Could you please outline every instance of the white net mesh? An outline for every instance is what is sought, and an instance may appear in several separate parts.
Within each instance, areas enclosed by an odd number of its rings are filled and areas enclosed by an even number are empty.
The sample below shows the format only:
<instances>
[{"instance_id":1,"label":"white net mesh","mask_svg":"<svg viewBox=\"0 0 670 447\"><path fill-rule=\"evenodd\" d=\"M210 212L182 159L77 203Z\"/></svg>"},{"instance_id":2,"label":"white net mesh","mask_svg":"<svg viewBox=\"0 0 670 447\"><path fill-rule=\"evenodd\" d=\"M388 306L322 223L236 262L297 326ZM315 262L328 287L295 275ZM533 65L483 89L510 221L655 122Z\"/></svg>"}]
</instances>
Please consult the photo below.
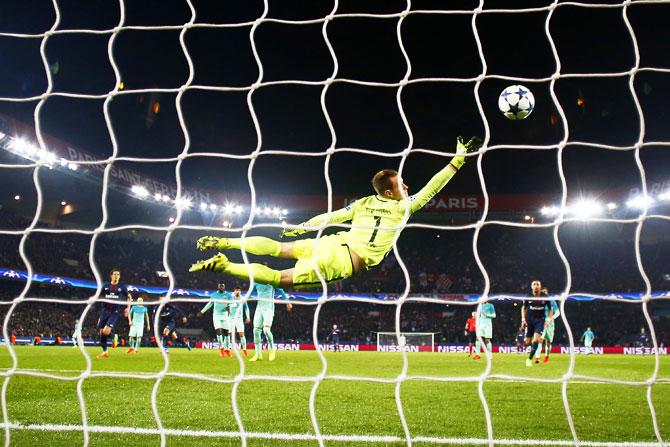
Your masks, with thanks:
<instances>
[{"instance_id":1,"label":"white net mesh","mask_svg":"<svg viewBox=\"0 0 670 447\"><path fill-rule=\"evenodd\" d=\"M644 196L647 192L645 170L640 157L640 149L646 145L669 146L665 141L645 142L645 120L634 84L636 75L643 71L670 72L667 68L640 67L640 56L635 33L628 16L631 5L664 2L646 1L599 4L555 1L547 6L522 9L485 9L483 0L475 10L416 10L408 0L403 11L389 14L339 14L336 0L329 14L317 19L296 21L268 17L268 0L264 1L262 14L249 22L220 24L198 22L196 8L191 0L186 0L191 18L184 24L165 26L133 26L125 24L126 3L119 0L120 20L112 30L59 29L60 7L58 0L52 2L55 18L49 32L34 34L0 33L4 37L40 40L40 51L48 86L42 94L30 97L0 97L0 102L37 102L34 112L34 126L39 147L45 151L48 146L43 134L41 113L45 102L51 98L104 99L104 115L113 150L109 159L77 163L104 166L102 194L102 219L94 231L36 228L44 205L39 173L45 169L44 163L4 164L0 167L32 170L37 202L34 218L26 229L1 233L21 236L19 253L28 270L28 279L19 297L2 304L8 307L3 326L4 340L12 359L11 369L1 373L4 377L1 397L6 445L11 445L14 429L32 429L62 431L82 431L87 446L91 432L159 434L161 446L166 445L166 436L194 436L238 438L244 447L250 438L281 440L316 440L321 447L326 441L426 443L449 444L475 444L612 445L605 442L580 442L568 399L568 384L577 379L645 387L656 442L627 443L626 445L664 445L651 392L659 379L659 354L655 353L653 372L646 381L633 382L574 374L575 352L571 349L569 368L560 379L521 378L491 373L491 357L487 358L484 373L473 377L413 377L408 374L408 355L402 351L402 368L397 377L386 379L345 376L329 376L327 358L318 350L322 370L314 377L260 377L247 374L245 363L238 353L239 373L232 379L216 379L204 375L169 372L169 357L163 352L163 369L150 375L94 371L88 351L81 349L87 367L80 375L69 377L20 369L17 355L9 342L9 321L18 304L39 300L28 296L34 271L25 247L28 236L37 232L56 234L76 233L90 235L89 263L98 285L96 292L87 302L39 298L41 302L87 304L80 318L83 322L98 298L104 279L95 261L96 244L101 235L131 229L164 230L163 261L170 283L166 298L155 304L162 308L175 291L175 276L168 260L170 241L176 229L213 230L218 228L181 224L183 209L178 208L174 222L165 227L142 225L108 226L108 197L112 165L121 162L176 162L177 201L183 196L183 163L194 157L212 157L248 160L248 179L251 196L249 219L241 228L243 237L254 227L253 218L258 205L252 172L261 153L263 134L254 106L253 97L260 89L277 85L321 86L321 106L330 134L328 149L309 153L286 150L263 150L261 155L304 156L326 156L323 172L328 192L328 210L333 211L333 192L329 169L331 157L342 151L398 159L400 176L409 154L424 153L449 158L453 153L415 148L412 128L403 108L402 91L407 85L421 83L474 83L473 93L485 131L483 149L476 154L478 174L484 197L483 213L477 222L470 225L454 226L407 223L405 227L450 230L472 229L474 257L485 282L482 299L491 298L489 275L478 253L478 239L483 227L490 225L526 228L553 228L554 243L566 270L566 286L560 293L561 316L572 349L575 343L565 309L566 301L571 294L571 266L562 249L558 234L561 225L580 219L566 216L568 190L563 165L565 147L576 145L619 151L634 151ZM516 145L514 149L537 150L557 149L558 171L562 186L561 209L553 222L538 224L488 220L489 198L482 163L485 153L510 145L490 145L489 123L479 93L482 82L488 78L532 84L548 82L552 100L563 126L563 137L557 145ZM627 77L640 125L637 141L631 146L616 146L570 140L568 121L555 92L556 81L572 77L623 77ZM619 10L632 41L635 53L634 65L625 71L613 73L561 73L561 61L549 26L557 9L567 6L588 9L605 8ZM565 414L573 440L551 441L496 439L484 385L490 379L498 379L561 383ZM337 83L394 89L398 111L408 137L407 147L396 153L338 146L337 136L326 101L329 89ZM452 382L476 382L486 422L486 437L481 439L433 438L415 436L408 427L400 388L409 380ZM471 16L471 24L482 69L477 76L458 78L410 78L413 63L405 48L402 31L404 22L410 15L439 15L444 14ZM404 436L324 435L320 429L316 406L317 393L322 382L327 378L395 384L395 401ZM489 74L477 23L483 14L517 14L544 13L546 38L551 47L556 69L550 77L524 78ZM155 92L176 94L176 109L184 139L183 151L176 157L152 158L120 156L114 124L109 110L111 101L122 95ZM340 78L338 56L329 37L328 28L334 21L345 18L371 18L394 22L397 30L397 42L406 63L405 74L399 82L375 82ZM248 108L257 138L256 150L246 156L214 152L192 152L189 130L182 106L183 94L193 90L212 92L246 92ZM188 80L177 88L147 89L120 89L122 80L114 49L119 32L128 30L173 30L179 32L179 44L188 65ZM257 50L255 35L258 28L269 23L289 25L321 24L323 39L333 63L332 73L325 79L318 81L292 80L265 82L263 61ZM238 432L196 431L165 429L158 403L158 389L167 375L232 384L232 402ZM313 383L308 403L314 434L247 433L238 405L238 392L241 382L253 379ZM196 67L184 39L187 33L196 28L237 28L250 27L249 37L258 72L257 80L251 85L232 87L193 84ZM95 95L54 92L52 75L46 49L49 39L62 34L108 35L107 52L116 80L114 89L107 94ZM13 423L7 404L9 383L18 374L61 380L76 380L82 426L41 425L28 427ZM83 390L84 382L91 377L110 377L154 380L151 401L156 429L90 426ZM640 234L645 221L651 218L670 220L665 215L649 215L646 205L637 217L630 219L590 218L593 222L635 223L636 263L646 288L641 304L654 347L658 346L654 325L648 310L652 287L643 267L640 251ZM394 253L403 272L406 286L396 301L383 303L395 307L395 338L408 336L401 329L401 311L407 301L463 305L463 301L447 301L428 298L409 298L410 276L395 243ZM317 328L320 313L328 298L324 285L323 293L316 303L312 335L315 345L319 343ZM597 298L618 301L617 297L592 295ZM160 329L156 320L152 331L157 335Z\"/></svg>"}]
</instances>

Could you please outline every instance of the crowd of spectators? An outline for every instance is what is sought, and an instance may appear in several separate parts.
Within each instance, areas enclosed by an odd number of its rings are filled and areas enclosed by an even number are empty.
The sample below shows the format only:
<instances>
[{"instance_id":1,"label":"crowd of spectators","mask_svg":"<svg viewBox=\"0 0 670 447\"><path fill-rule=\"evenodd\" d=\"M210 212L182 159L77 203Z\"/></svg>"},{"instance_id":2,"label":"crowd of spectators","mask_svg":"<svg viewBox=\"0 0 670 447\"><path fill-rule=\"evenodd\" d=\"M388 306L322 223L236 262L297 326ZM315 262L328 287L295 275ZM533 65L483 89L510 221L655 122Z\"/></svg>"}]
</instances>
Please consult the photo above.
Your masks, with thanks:
<instances>
[{"instance_id":1,"label":"crowd of spectators","mask_svg":"<svg viewBox=\"0 0 670 447\"><path fill-rule=\"evenodd\" d=\"M635 225L566 225L559 230L558 238L570 268L570 276L554 244L553 228L526 229L489 225L482 228L474 242L475 230L441 231L411 228L404 231L398 242L398 253L409 275L409 292L412 296L441 297L445 295L478 294L484 291L486 283L480 265L488 274L489 294L526 294L532 279L539 278L551 292L563 291L569 276L571 291L593 293L644 292L646 287L635 256ZM163 260L166 233L135 230L101 233L96 237L92 256L103 280L107 280L110 268L121 268L122 282L135 285L167 286L169 282ZM92 235L73 233L59 234L36 232L26 237L24 249L34 272L95 281L89 261ZM566 313L575 337L579 337L587 325L591 325L602 343L625 344L646 325L639 304L613 303L598 301L580 302L569 301ZM375 342L375 332L395 330L395 305L390 301L382 304L330 303L322 308L317 328L322 337L333 323L342 327L342 341ZM13 308L9 327L16 335L69 336L75 319L82 313L85 304L60 304L25 301ZM462 326L474 306L408 303L402 307L401 330L409 332L435 332L437 342L463 343ZM331 287L332 293L371 294L397 296L407 289L407 281L398 258L393 251L381 265ZM179 229L168 239L168 264L177 288L213 289L220 276L215 274L188 274L188 265L206 255L195 250L193 241L203 234ZM642 238L640 248L641 264L654 290L670 290L670 242L662 238L649 241ZM298 304L290 314L278 306L275 330L278 338L288 341L311 341L315 306ZM512 343L518 326L519 310L512 301L497 301L498 315L494 328L497 341ZM25 296L33 298L88 299L94 290L52 285L34 284ZM20 235L2 234L0 238L0 268L26 271L26 267L19 253ZM659 339L668 342L668 308L654 301L651 307ZM193 318L201 304L183 304L190 317L187 328L202 328L203 338L213 335L210 320ZM0 284L0 301L7 303L20 294L24 284L3 278ZM250 256L252 262L267 262L276 268L290 268L291 261ZM96 311L91 309L84 324L84 336L93 336ZM566 333L558 324L558 341L566 342ZM228 286L247 286L230 277ZM231 258L241 262L241 254L231 251ZM4 314L10 306L4 303L1 310Z\"/></svg>"}]
</instances>

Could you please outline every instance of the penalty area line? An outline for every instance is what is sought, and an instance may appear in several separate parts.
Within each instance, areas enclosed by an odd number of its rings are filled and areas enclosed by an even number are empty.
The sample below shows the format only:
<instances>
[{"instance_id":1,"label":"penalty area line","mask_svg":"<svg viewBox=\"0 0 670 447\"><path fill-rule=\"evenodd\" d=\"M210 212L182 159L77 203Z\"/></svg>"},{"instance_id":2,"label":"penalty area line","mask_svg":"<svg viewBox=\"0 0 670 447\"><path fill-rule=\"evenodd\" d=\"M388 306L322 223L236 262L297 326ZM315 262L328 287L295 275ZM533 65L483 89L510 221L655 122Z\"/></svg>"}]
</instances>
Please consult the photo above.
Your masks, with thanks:
<instances>
[{"instance_id":1,"label":"penalty area line","mask_svg":"<svg viewBox=\"0 0 670 447\"><path fill-rule=\"evenodd\" d=\"M241 433L232 431L186 430L172 429L139 428L119 426L88 426L88 433L106 433L156 435L163 433L168 436L225 438L241 438ZM583 441L559 440L507 439L493 439L496 444L524 446L553 446L614 447L659 447L663 445L656 442L642 442ZM327 435L322 435L322 440L336 442L371 442L399 443L406 442L406 438L392 435ZM8 427L13 430L58 431L83 432L84 427L80 425L34 424L25 424L11 423L7 425L0 424L3 429ZM412 442L451 445L488 445L488 439L480 438L445 438L417 436L412 438ZM244 437L249 438L276 440L302 440L311 441L319 439L316 435L305 433L280 433L258 432L246 432Z\"/></svg>"}]
</instances>

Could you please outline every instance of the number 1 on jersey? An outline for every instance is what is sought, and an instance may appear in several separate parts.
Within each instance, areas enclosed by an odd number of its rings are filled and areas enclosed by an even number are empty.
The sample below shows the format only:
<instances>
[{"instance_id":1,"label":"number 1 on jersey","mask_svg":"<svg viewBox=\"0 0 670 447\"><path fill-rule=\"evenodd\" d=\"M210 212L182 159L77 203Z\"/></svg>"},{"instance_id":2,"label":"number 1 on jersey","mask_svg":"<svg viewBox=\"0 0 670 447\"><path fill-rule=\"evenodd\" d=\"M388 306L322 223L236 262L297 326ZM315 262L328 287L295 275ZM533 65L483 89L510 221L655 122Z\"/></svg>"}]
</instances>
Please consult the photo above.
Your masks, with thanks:
<instances>
[{"instance_id":1,"label":"number 1 on jersey","mask_svg":"<svg viewBox=\"0 0 670 447\"><path fill-rule=\"evenodd\" d=\"M377 235L378 231L378 227L380 226L381 220L381 216L376 216L374 217L375 221L375 224L374 229L368 242L368 244L372 244L374 241Z\"/></svg>"}]
</instances>

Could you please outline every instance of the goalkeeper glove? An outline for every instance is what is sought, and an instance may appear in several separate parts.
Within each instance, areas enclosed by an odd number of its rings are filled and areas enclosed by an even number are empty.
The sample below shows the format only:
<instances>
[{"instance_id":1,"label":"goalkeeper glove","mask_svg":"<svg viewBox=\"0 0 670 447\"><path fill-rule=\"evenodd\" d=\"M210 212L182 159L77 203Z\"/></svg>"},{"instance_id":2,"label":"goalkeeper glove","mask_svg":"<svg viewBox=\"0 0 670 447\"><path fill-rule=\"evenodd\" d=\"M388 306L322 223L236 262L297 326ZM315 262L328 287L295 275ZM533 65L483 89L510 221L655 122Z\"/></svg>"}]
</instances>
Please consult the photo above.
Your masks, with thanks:
<instances>
[{"instance_id":1,"label":"goalkeeper glove","mask_svg":"<svg viewBox=\"0 0 670 447\"><path fill-rule=\"evenodd\" d=\"M463 139L460 135L457 139L456 155L450 162L456 169L460 169L466 162L466 158L465 156L467 153L476 152L483 144L482 140L477 137L473 137L465 143Z\"/></svg>"},{"instance_id":2,"label":"goalkeeper glove","mask_svg":"<svg viewBox=\"0 0 670 447\"><path fill-rule=\"evenodd\" d=\"M290 237L302 235L308 231L304 228L304 224L300 224L300 227L291 229L289 228L283 228L282 231L281 236L284 237Z\"/></svg>"},{"instance_id":3,"label":"goalkeeper glove","mask_svg":"<svg viewBox=\"0 0 670 447\"><path fill-rule=\"evenodd\" d=\"M195 247L201 251L211 250L216 249L216 250L221 249L225 249L225 238L220 238L213 236L205 236L198 239Z\"/></svg>"}]
</instances>

